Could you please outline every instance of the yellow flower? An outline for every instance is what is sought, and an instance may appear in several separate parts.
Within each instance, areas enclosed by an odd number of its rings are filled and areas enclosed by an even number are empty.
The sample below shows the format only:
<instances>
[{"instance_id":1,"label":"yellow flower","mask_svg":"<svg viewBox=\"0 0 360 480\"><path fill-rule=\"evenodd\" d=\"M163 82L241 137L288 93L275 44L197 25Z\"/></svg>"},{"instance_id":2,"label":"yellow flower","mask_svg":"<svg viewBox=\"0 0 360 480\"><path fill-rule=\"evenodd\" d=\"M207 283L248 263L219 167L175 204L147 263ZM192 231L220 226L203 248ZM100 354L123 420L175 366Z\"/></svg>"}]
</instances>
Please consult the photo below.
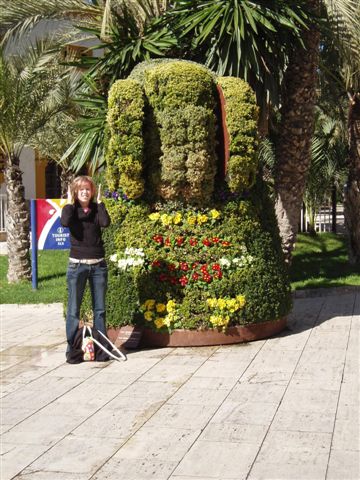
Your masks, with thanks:
<instances>
[{"instance_id":1,"label":"yellow flower","mask_svg":"<svg viewBox=\"0 0 360 480\"><path fill-rule=\"evenodd\" d=\"M171 323L173 320L172 316L171 315L167 315L163 320L165 326L166 325L168 327L170 327Z\"/></svg>"},{"instance_id":2,"label":"yellow flower","mask_svg":"<svg viewBox=\"0 0 360 480\"><path fill-rule=\"evenodd\" d=\"M166 308L168 312L173 312L176 308L176 302L173 300L169 300L167 303Z\"/></svg>"},{"instance_id":3,"label":"yellow flower","mask_svg":"<svg viewBox=\"0 0 360 480\"><path fill-rule=\"evenodd\" d=\"M215 209L212 209L210 212L212 219L214 219L214 220L218 218L219 218L220 214L220 212Z\"/></svg>"},{"instance_id":4,"label":"yellow flower","mask_svg":"<svg viewBox=\"0 0 360 480\"><path fill-rule=\"evenodd\" d=\"M189 215L187 218L187 220L188 224L192 226L196 224L196 216Z\"/></svg>"},{"instance_id":5,"label":"yellow flower","mask_svg":"<svg viewBox=\"0 0 360 480\"><path fill-rule=\"evenodd\" d=\"M168 226L167 225L171 224L171 220L172 220L170 215L166 214L162 214L160 218L161 218L161 221L164 226Z\"/></svg>"},{"instance_id":6,"label":"yellow flower","mask_svg":"<svg viewBox=\"0 0 360 480\"><path fill-rule=\"evenodd\" d=\"M209 298L208 300L207 298L207 303L210 308L216 308L217 304L217 299L215 298Z\"/></svg>"},{"instance_id":7,"label":"yellow flower","mask_svg":"<svg viewBox=\"0 0 360 480\"><path fill-rule=\"evenodd\" d=\"M159 212L155 212L149 215L150 220L155 221L156 221L160 218L160 214Z\"/></svg>"},{"instance_id":8,"label":"yellow flower","mask_svg":"<svg viewBox=\"0 0 360 480\"><path fill-rule=\"evenodd\" d=\"M207 222L208 220L208 216L204 214L199 214L197 217L197 221L199 225L200 225Z\"/></svg>"},{"instance_id":9,"label":"yellow flower","mask_svg":"<svg viewBox=\"0 0 360 480\"><path fill-rule=\"evenodd\" d=\"M165 305L161 303L157 303L156 306L156 312L160 313L165 311L166 310L166 306Z\"/></svg>"},{"instance_id":10,"label":"yellow flower","mask_svg":"<svg viewBox=\"0 0 360 480\"><path fill-rule=\"evenodd\" d=\"M224 310L225 309L227 305L226 306L226 301L225 299L219 298L217 301L217 305L220 310Z\"/></svg>"},{"instance_id":11,"label":"yellow flower","mask_svg":"<svg viewBox=\"0 0 360 480\"><path fill-rule=\"evenodd\" d=\"M181 213L177 212L174 216L173 218L173 222L176 226L178 224L182 221L182 217Z\"/></svg>"},{"instance_id":12,"label":"yellow flower","mask_svg":"<svg viewBox=\"0 0 360 480\"><path fill-rule=\"evenodd\" d=\"M238 310L239 306L235 298L231 298L231 299L226 300L226 305L229 311L232 313Z\"/></svg>"},{"instance_id":13,"label":"yellow flower","mask_svg":"<svg viewBox=\"0 0 360 480\"><path fill-rule=\"evenodd\" d=\"M150 321L152 321L153 317L153 313L150 311L146 311L144 314L144 316L145 320Z\"/></svg>"},{"instance_id":14,"label":"yellow flower","mask_svg":"<svg viewBox=\"0 0 360 480\"><path fill-rule=\"evenodd\" d=\"M239 308L242 308L245 304L246 303L245 296L242 295L238 295L236 298L237 301L239 305Z\"/></svg>"},{"instance_id":15,"label":"yellow flower","mask_svg":"<svg viewBox=\"0 0 360 480\"><path fill-rule=\"evenodd\" d=\"M153 310L154 308L156 303L154 299L149 299L145 301L144 305L147 310Z\"/></svg>"},{"instance_id":16,"label":"yellow flower","mask_svg":"<svg viewBox=\"0 0 360 480\"><path fill-rule=\"evenodd\" d=\"M160 317L157 317L154 322L156 327L159 329L165 325L164 323L164 319Z\"/></svg>"}]
</instances>

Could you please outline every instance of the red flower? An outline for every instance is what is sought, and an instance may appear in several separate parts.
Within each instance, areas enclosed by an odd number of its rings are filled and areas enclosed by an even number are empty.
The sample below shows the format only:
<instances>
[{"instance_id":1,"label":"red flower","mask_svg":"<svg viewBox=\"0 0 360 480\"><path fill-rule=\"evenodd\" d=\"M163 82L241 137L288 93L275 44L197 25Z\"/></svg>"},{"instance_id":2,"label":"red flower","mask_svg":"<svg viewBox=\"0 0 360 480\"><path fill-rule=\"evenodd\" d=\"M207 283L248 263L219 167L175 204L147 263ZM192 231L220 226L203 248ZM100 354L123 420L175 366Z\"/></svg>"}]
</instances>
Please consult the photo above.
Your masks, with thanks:
<instances>
[{"instance_id":1,"label":"red flower","mask_svg":"<svg viewBox=\"0 0 360 480\"><path fill-rule=\"evenodd\" d=\"M211 275L207 274L203 274L203 280L207 283L209 283L213 280L212 279Z\"/></svg>"},{"instance_id":2,"label":"red flower","mask_svg":"<svg viewBox=\"0 0 360 480\"><path fill-rule=\"evenodd\" d=\"M167 266L168 271L174 271L176 268L177 267L173 264L171 263L170 262Z\"/></svg>"},{"instance_id":3,"label":"red flower","mask_svg":"<svg viewBox=\"0 0 360 480\"><path fill-rule=\"evenodd\" d=\"M192 265L192 269L196 269L196 268L199 264L199 262L194 262Z\"/></svg>"},{"instance_id":4,"label":"red flower","mask_svg":"<svg viewBox=\"0 0 360 480\"><path fill-rule=\"evenodd\" d=\"M227 241L223 241L221 242L222 246L226 247L231 245L231 243Z\"/></svg>"},{"instance_id":5,"label":"red flower","mask_svg":"<svg viewBox=\"0 0 360 480\"><path fill-rule=\"evenodd\" d=\"M218 264L216 263L212 265L212 270L220 272L221 270L221 266Z\"/></svg>"},{"instance_id":6,"label":"red flower","mask_svg":"<svg viewBox=\"0 0 360 480\"><path fill-rule=\"evenodd\" d=\"M184 242L184 237L177 237L176 242L177 246L181 246Z\"/></svg>"},{"instance_id":7,"label":"red flower","mask_svg":"<svg viewBox=\"0 0 360 480\"><path fill-rule=\"evenodd\" d=\"M195 282L196 281L200 278L200 275L199 274L195 272L192 276L192 278Z\"/></svg>"},{"instance_id":8,"label":"red flower","mask_svg":"<svg viewBox=\"0 0 360 480\"><path fill-rule=\"evenodd\" d=\"M203 274L208 272L207 271L208 266L205 264L206 265L202 265L200 269Z\"/></svg>"},{"instance_id":9,"label":"red flower","mask_svg":"<svg viewBox=\"0 0 360 480\"><path fill-rule=\"evenodd\" d=\"M181 286L185 287L187 285L188 281L187 277L186 276L182 276L181 278L180 276L179 282L181 285Z\"/></svg>"},{"instance_id":10,"label":"red flower","mask_svg":"<svg viewBox=\"0 0 360 480\"><path fill-rule=\"evenodd\" d=\"M165 240L165 246L171 246L171 242L168 236Z\"/></svg>"},{"instance_id":11,"label":"red flower","mask_svg":"<svg viewBox=\"0 0 360 480\"><path fill-rule=\"evenodd\" d=\"M176 277L172 277L170 278L170 282L172 285L176 285L178 282Z\"/></svg>"},{"instance_id":12,"label":"red flower","mask_svg":"<svg viewBox=\"0 0 360 480\"><path fill-rule=\"evenodd\" d=\"M199 243L198 242L196 239L192 238L190 238L189 242L191 246L195 246Z\"/></svg>"},{"instance_id":13,"label":"red flower","mask_svg":"<svg viewBox=\"0 0 360 480\"><path fill-rule=\"evenodd\" d=\"M214 278L221 279L222 277L222 273L223 272L219 271L214 274Z\"/></svg>"},{"instance_id":14,"label":"red flower","mask_svg":"<svg viewBox=\"0 0 360 480\"><path fill-rule=\"evenodd\" d=\"M220 241L219 237L213 237L212 240L213 243L218 243Z\"/></svg>"},{"instance_id":15,"label":"red flower","mask_svg":"<svg viewBox=\"0 0 360 480\"><path fill-rule=\"evenodd\" d=\"M153 261L151 265L153 266L151 267L161 267L161 262L158 260L154 260L156 261Z\"/></svg>"},{"instance_id":16,"label":"red flower","mask_svg":"<svg viewBox=\"0 0 360 480\"><path fill-rule=\"evenodd\" d=\"M209 239L205 238L207 239L202 240L203 245L208 247L212 245L212 243Z\"/></svg>"},{"instance_id":17,"label":"red flower","mask_svg":"<svg viewBox=\"0 0 360 480\"><path fill-rule=\"evenodd\" d=\"M164 243L163 242L163 238L162 235L156 235L152 237L154 241L160 244Z\"/></svg>"},{"instance_id":18,"label":"red flower","mask_svg":"<svg viewBox=\"0 0 360 480\"><path fill-rule=\"evenodd\" d=\"M166 274L162 273L159 275L159 280L162 282L164 282L168 280L168 276Z\"/></svg>"},{"instance_id":19,"label":"red flower","mask_svg":"<svg viewBox=\"0 0 360 480\"><path fill-rule=\"evenodd\" d=\"M189 267L187 263L185 262L180 262L179 267L180 265L180 270L184 271L188 271L189 269Z\"/></svg>"}]
</instances>

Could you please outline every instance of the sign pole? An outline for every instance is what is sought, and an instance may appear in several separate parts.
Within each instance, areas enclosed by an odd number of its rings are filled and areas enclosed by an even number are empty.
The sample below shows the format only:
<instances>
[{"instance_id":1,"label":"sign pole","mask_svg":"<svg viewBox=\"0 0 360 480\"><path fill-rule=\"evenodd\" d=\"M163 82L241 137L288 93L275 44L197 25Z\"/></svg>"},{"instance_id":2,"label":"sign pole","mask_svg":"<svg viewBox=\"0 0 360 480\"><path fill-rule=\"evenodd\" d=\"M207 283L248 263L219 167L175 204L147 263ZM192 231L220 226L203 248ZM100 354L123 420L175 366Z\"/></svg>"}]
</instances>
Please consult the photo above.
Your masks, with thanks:
<instances>
[{"instance_id":1,"label":"sign pole","mask_svg":"<svg viewBox=\"0 0 360 480\"><path fill-rule=\"evenodd\" d=\"M32 288L37 290L38 286L38 273L37 240L37 233L36 204L36 200L31 198L31 212L30 210L31 218L31 233L32 255L31 259L32 261Z\"/></svg>"}]
</instances>

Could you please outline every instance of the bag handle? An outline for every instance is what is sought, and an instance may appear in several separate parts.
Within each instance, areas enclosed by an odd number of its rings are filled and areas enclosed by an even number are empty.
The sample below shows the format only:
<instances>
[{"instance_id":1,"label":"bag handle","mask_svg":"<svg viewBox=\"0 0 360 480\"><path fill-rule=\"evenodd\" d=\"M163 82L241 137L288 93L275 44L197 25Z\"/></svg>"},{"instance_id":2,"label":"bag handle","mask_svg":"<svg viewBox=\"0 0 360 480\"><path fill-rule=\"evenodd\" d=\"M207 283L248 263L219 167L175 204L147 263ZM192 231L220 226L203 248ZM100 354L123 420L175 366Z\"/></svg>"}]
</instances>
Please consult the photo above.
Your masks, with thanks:
<instances>
[{"instance_id":1,"label":"bag handle","mask_svg":"<svg viewBox=\"0 0 360 480\"><path fill-rule=\"evenodd\" d=\"M103 345L91 335L93 342L112 358L120 362L120 358L124 361L128 360L127 359L126 355L121 352L111 341L108 337L101 332L101 331L97 330L97 331L103 338L107 340L107 341L112 347L119 355L118 357L111 352Z\"/></svg>"}]
</instances>

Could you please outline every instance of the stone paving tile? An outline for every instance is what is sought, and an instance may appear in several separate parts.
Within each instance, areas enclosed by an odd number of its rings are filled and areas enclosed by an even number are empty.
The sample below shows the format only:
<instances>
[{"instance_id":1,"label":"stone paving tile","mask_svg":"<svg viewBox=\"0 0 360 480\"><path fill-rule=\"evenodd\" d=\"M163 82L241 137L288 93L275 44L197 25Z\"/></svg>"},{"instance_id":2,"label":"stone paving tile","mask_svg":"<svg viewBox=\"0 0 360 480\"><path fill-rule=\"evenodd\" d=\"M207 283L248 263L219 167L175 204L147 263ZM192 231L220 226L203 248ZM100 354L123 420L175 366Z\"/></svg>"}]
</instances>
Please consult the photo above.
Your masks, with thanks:
<instances>
[{"instance_id":1,"label":"stone paving tile","mask_svg":"<svg viewBox=\"0 0 360 480\"><path fill-rule=\"evenodd\" d=\"M166 403L155 415L153 415L146 425L150 427L182 428L183 429L196 430L204 428L216 411L217 407L216 405L174 405Z\"/></svg>"},{"instance_id":2,"label":"stone paving tile","mask_svg":"<svg viewBox=\"0 0 360 480\"><path fill-rule=\"evenodd\" d=\"M359 480L360 476L360 459L358 451L338 450L331 450L330 458L326 478L326 480Z\"/></svg>"},{"instance_id":3,"label":"stone paving tile","mask_svg":"<svg viewBox=\"0 0 360 480\"><path fill-rule=\"evenodd\" d=\"M167 401L168 404L189 405L214 405L220 406L224 399L229 393L225 390L220 390L200 388L193 388L185 384Z\"/></svg>"},{"instance_id":4,"label":"stone paving tile","mask_svg":"<svg viewBox=\"0 0 360 480\"><path fill-rule=\"evenodd\" d=\"M243 424L219 423L215 423L215 421L211 421L205 428L202 433L201 438L202 441L219 442L242 443L256 444L259 448L268 430L268 425Z\"/></svg>"},{"instance_id":5,"label":"stone paving tile","mask_svg":"<svg viewBox=\"0 0 360 480\"><path fill-rule=\"evenodd\" d=\"M167 480L176 466L178 462L172 462L160 461L144 458L140 460L138 459L133 459L121 458L117 459L111 458L90 480L117 480L121 479L132 480L145 480L149 479L156 480Z\"/></svg>"},{"instance_id":6,"label":"stone paving tile","mask_svg":"<svg viewBox=\"0 0 360 480\"><path fill-rule=\"evenodd\" d=\"M221 377L202 377L198 375L190 378L185 384L190 388L203 389L220 390L227 390L227 391L231 390L238 381L236 377L231 377L227 378Z\"/></svg>"},{"instance_id":7,"label":"stone paving tile","mask_svg":"<svg viewBox=\"0 0 360 480\"><path fill-rule=\"evenodd\" d=\"M213 478L245 480L247 474L256 456L258 450L258 446L254 444L244 443L235 443L223 441L215 442L198 440L181 462L174 472L174 476L185 476Z\"/></svg>"},{"instance_id":8,"label":"stone paving tile","mask_svg":"<svg viewBox=\"0 0 360 480\"><path fill-rule=\"evenodd\" d=\"M255 480L294 480L307 479L316 480L325 478L331 442L331 433L291 432L293 431L277 431L271 430L267 435L249 475L248 479Z\"/></svg>"},{"instance_id":9,"label":"stone paving tile","mask_svg":"<svg viewBox=\"0 0 360 480\"><path fill-rule=\"evenodd\" d=\"M39 445L23 445L18 443L12 444L7 444L2 441L0 445L1 449L1 480L10 480L25 467L37 458L45 451L46 447Z\"/></svg>"},{"instance_id":10,"label":"stone paving tile","mask_svg":"<svg viewBox=\"0 0 360 480\"><path fill-rule=\"evenodd\" d=\"M113 460L128 459L137 459L141 460L145 458L158 461L173 462L179 462L186 454L201 432L201 430L188 430L177 428L172 428L160 427L152 428L146 426L134 434L113 457Z\"/></svg>"},{"instance_id":11,"label":"stone paving tile","mask_svg":"<svg viewBox=\"0 0 360 480\"><path fill-rule=\"evenodd\" d=\"M22 473L13 478L16 480L89 480L90 476L87 474L80 474L70 473L56 472L38 471L32 472L25 469Z\"/></svg>"},{"instance_id":12,"label":"stone paving tile","mask_svg":"<svg viewBox=\"0 0 360 480\"><path fill-rule=\"evenodd\" d=\"M230 423L234 425L244 424L265 425L270 425L273 418L278 407L277 403L252 402L254 401L246 402L236 402L226 399L216 413L212 419L211 423L221 423L223 424Z\"/></svg>"},{"instance_id":13,"label":"stone paving tile","mask_svg":"<svg viewBox=\"0 0 360 480\"><path fill-rule=\"evenodd\" d=\"M105 442L94 442L88 430L88 435L83 437L78 437L73 435L69 435L44 453L38 459L34 461L26 468L26 472L32 472L41 471L48 472L49 480L52 478L52 472L61 472L71 474L94 474L101 464L105 463L121 446L123 442L119 439L107 438Z\"/></svg>"},{"instance_id":14,"label":"stone paving tile","mask_svg":"<svg viewBox=\"0 0 360 480\"><path fill-rule=\"evenodd\" d=\"M248 361L239 362L225 361L227 362L213 360L210 358L207 362L202 365L194 374L194 376L207 377L232 378L239 379L248 367Z\"/></svg>"},{"instance_id":15,"label":"stone paving tile","mask_svg":"<svg viewBox=\"0 0 360 480\"><path fill-rule=\"evenodd\" d=\"M260 400L265 403L280 403L286 388L286 384L279 382L255 383L251 383L240 381L234 387L228 397L228 400L244 403L253 402L257 402Z\"/></svg>"}]
</instances>

